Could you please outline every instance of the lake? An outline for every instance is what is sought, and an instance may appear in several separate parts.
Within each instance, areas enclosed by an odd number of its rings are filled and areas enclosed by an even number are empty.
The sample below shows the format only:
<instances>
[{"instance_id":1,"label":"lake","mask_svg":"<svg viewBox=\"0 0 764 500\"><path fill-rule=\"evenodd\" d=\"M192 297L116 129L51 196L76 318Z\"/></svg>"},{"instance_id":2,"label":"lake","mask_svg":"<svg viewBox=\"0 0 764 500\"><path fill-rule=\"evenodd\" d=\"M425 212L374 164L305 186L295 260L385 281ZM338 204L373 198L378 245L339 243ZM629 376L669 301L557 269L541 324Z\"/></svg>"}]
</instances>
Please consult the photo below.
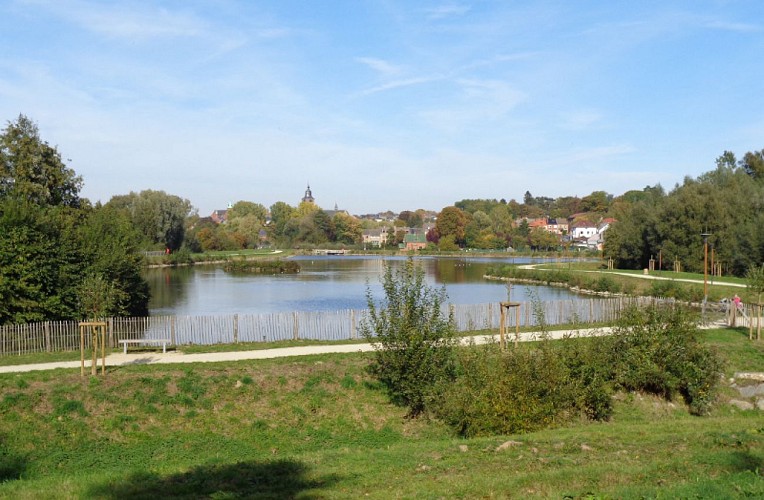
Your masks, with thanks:
<instances>
[{"instance_id":1,"label":"lake","mask_svg":"<svg viewBox=\"0 0 764 500\"><path fill-rule=\"evenodd\" d=\"M407 257L353 256L299 256L291 258L299 262L302 271L298 274L266 275L226 272L219 266L198 266L152 269L145 271L152 295L150 306L150 315L190 315L255 314L296 311L330 311L367 308L366 293L368 288L377 300L383 297L381 281L386 264L400 267ZM489 266L504 263L534 263L542 260L527 258L463 258L421 257L414 260L424 268L427 283L432 286L445 286L449 304L480 304L507 300L508 287L505 283L483 279ZM533 296L543 301L571 299L578 296L564 288L517 284L511 286L511 301L530 301Z\"/></svg>"}]
</instances>

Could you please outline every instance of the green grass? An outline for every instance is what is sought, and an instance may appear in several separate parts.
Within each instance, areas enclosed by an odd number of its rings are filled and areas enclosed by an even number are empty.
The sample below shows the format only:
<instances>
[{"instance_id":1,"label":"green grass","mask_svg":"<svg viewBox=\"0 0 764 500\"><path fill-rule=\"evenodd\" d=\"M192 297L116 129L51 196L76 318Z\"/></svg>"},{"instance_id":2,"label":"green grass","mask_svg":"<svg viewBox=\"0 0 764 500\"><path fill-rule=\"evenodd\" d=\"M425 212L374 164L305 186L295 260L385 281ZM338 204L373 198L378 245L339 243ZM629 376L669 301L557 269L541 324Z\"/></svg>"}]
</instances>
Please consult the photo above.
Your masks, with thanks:
<instances>
[{"instance_id":1,"label":"green grass","mask_svg":"<svg viewBox=\"0 0 764 500\"><path fill-rule=\"evenodd\" d=\"M541 269L568 269L572 271L595 271L603 273L610 273L631 274L636 277L640 277L644 276L644 270L620 269L616 269L610 270L602 268L603 262L595 261L597 262L582 262L564 263L544 264L535 267ZM661 270L648 273L652 276L671 279L683 279L700 281L704 281L704 273L677 272ZM745 279L732 276L728 276L716 277L708 275L707 278L709 284L747 284Z\"/></svg>"},{"instance_id":2,"label":"green grass","mask_svg":"<svg viewBox=\"0 0 764 500\"><path fill-rule=\"evenodd\" d=\"M613 420L600 424L581 422L566 427L527 434L465 440L454 437L447 428L433 420L404 418L405 410L389 405L383 388L366 373L368 358L361 353L211 364L131 366L110 369L106 376L81 378L77 369L0 375L0 498L237 498L465 498L488 497L617 498L751 498L764 496L764 424L759 411L740 411L722 403L707 417L691 417L683 405L637 394L619 395ZM702 333L731 363L729 371L764 370L764 342L750 342L742 330L726 329ZM500 449L508 440L520 443Z\"/></svg>"}]
</instances>

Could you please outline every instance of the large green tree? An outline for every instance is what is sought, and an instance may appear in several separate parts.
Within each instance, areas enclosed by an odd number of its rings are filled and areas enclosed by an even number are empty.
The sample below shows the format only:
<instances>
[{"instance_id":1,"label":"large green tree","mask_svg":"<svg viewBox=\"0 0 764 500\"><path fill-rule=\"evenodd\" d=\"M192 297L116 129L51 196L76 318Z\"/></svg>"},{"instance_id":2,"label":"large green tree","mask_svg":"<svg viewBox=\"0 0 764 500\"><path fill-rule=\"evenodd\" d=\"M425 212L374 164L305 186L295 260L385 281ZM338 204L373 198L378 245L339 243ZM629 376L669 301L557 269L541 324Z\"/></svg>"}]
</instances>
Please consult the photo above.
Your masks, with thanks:
<instances>
[{"instance_id":1,"label":"large green tree","mask_svg":"<svg viewBox=\"0 0 764 500\"><path fill-rule=\"evenodd\" d=\"M111 207L123 210L128 214L133 224L143 237L146 248L155 248L160 245L174 251L180 248L184 240L186 218L193 214L193 207L189 201L178 196L169 194L163 191L145 190L138 193L132 192L126 195L115 196L106 204Z\"/></svg>"},{"instance_id":2,"label":"large green tree","mask_svg":"<svg viewBox=\"0 0 764 500\"><path fill-rule=\"evenodd\" d=\"M130 223L117 214L105 211L102 207L91 207L87 200L79 198L80 178L63 164L57 151L41 140L34 123L22 116L17 122L8 126L0 136L2 147L2 188L0 192L0 318L0 324L83 318L94 311L94 294L110 295L108 308L98 306L97 310L114 315L147 313L148 289L140 273L141 258L135 251L136 236Z\"/></svg>"},{"instance_id":3,"label":"large green tree","mask_svg":"<svg viewBox=\"0 0 764 500\"><path fill-rule=\"evenodd\" d=\"M20 115L15 122L9 122L0 135L0 197L5 198L10 197L26 200L41 206L52 205L78 206L80 202L79 193L83 180L65 165L58 150L40 138L37 125L24 115Z\"/></svg>"}]
</instances>

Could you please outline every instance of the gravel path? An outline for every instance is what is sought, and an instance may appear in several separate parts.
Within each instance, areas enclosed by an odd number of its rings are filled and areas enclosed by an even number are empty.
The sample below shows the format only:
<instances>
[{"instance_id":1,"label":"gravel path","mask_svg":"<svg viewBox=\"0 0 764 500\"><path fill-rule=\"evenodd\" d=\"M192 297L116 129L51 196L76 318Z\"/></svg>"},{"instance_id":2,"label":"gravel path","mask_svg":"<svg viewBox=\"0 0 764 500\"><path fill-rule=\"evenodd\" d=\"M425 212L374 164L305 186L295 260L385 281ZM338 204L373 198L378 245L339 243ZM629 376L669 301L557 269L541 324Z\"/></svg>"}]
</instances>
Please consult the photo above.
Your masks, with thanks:
<instances>
[{"instance_id":1,"label":"gravel path","mask_svg":"<svg viewBox=\"0 0 764 500\"><path fill-rule=\"evenodd\" d=\"M217 362L226 362L246 360L268 359L330 353L368 352L373 350L373 346L367 343L361 344L320 345L254 350L208 353L186 354L176 351L151 353L143 352L132 354L114 353L107 355L106 362L107 367L149 364L163 364ZM82 363L78 361L70 361L20 365L0 366L0 373L15 373L42 370L67 369L79 369ZM565 330L549 332L550 338L557 339L567 336L595 336L610 333L610 328ZM498 340L498 336L483 335L464 338L462 342L466 344L470 343L481 344L494 340ZM520 334L520 341L529 341L538 340L539 332L525 332ZM88 369L92 363L86 359L85 365ZM511 335L506 342L511 342L515 339Z\"/></svg>"}]
</instances>

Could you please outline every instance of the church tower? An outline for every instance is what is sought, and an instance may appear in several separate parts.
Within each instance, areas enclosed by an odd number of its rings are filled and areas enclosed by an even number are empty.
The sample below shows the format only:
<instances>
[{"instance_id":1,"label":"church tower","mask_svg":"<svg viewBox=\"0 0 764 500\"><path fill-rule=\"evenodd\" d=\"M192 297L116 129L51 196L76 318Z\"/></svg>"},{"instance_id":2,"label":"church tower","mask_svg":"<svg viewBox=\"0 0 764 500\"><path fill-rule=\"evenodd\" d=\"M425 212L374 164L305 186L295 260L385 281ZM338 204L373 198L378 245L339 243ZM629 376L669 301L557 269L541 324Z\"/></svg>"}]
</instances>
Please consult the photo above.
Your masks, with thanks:
<instances>
[{"instance_id":1,"label":"church tower","mask_svg":"<svg viewBox=\"0 0 764 500\"><path fill-rule=\"evenodd\" d=\"M301 201L304 202L314 203L314 199L308 182L307 188L305 192L305 194Z\"/></svg>"}]
</instances>

